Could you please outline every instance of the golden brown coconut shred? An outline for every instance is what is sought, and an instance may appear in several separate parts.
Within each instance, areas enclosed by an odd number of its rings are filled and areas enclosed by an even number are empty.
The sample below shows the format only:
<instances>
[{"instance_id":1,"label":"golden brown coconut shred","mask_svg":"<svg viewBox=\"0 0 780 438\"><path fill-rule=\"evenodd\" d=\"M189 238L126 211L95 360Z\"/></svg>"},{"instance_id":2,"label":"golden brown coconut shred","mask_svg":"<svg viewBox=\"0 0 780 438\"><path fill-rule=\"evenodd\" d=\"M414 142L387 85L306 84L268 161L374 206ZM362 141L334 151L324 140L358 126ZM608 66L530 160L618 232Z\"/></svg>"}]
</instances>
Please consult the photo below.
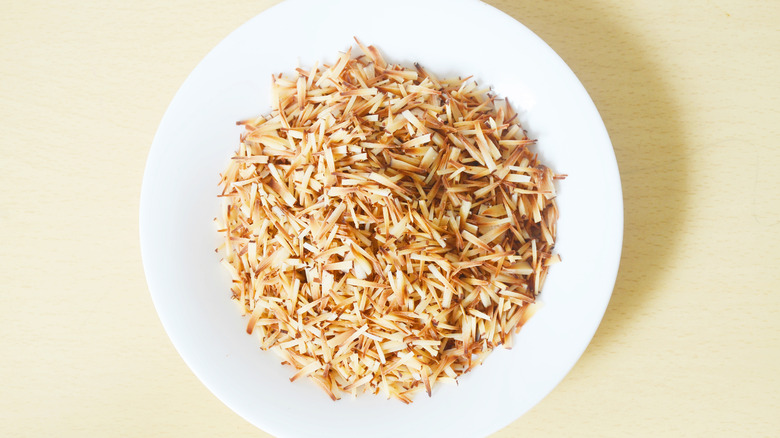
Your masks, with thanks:
<instances>
[{"instance_id":1,"label":"golden brown coconut shred","mask_svg":"<svg viewBox=\"0 0 780 438\"><path fill-rule=\"evenodd\" d=\"M248 315L247 333L258 333L262 349L272 349L297 370L290 380L308 376L335 400L343 393L380 392L410 404L414 393L423 389L429 394L436 382L451 382L477 365L498 345L511 346L511 336L529 318L549 265L561 259L552 253L556 232L555 176L527 147L534 144L520 125L512 108L467 78L440 80L417 64L415 70L387 64L375 48L358 43L365 55L353 58L349 50L333 65L296 70L295 76L276 75L272 81L272 113L238 123L246 128L238 150L222 176L223 216L216 221L225 238L223 263L233 276L232 294Z\"/></svg>"}]
</instances>

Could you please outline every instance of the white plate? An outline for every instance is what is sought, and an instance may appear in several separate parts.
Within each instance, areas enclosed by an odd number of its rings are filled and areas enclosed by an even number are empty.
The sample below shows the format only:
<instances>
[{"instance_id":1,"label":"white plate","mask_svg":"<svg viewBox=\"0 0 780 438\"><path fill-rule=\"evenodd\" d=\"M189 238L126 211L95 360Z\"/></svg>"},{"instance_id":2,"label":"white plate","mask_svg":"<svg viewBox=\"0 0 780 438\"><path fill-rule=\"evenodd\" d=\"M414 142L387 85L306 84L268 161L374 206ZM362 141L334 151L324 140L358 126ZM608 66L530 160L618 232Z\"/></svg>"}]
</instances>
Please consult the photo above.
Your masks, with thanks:
<instances>
[{"instance_id":1,"label":"white plate","mask_svg":"<svg viewBox=\"0 0 780 438\"><path fill-rule=\"evenodd\" d=\"M245 419L278 437L477 437L489 435L513 421L548 394L576 362L592 338L607 306L617 273L622 241L622 197L618 170L608 134L589 96L570 69L545 43L517 21L490 6L473 0L396 0L392 2L290 0L269 9L240 27L210 52L185 81L162 119L148 158L141 195L140 230L144 269L157 311L173 343L190 368L216 396ZM542 296L545 305L521 331L512 350L497 349L482 366L461 378L458 386L438 385L431 399L422 394L410 405L369 395L333 402L307 378L290 384L291 368L281 366L275 354L260 351L257 337L245 334L245 323L228 291L229 279L214 251L220 239L211 220L218 214L218 177L238 144L239 129L234 121L270 111L269 89L271 74L310 66L316 61L331 61L353 44L353 36L378 47L389 61L410 65L416 61L438 75L473 75L482 84L491 84L498 95L511 99L531 137L537 138L540 158L558 172L570 175L559 186L560 219L557 249L564 261L551 269Z\"/></svg>"}]
</instances>

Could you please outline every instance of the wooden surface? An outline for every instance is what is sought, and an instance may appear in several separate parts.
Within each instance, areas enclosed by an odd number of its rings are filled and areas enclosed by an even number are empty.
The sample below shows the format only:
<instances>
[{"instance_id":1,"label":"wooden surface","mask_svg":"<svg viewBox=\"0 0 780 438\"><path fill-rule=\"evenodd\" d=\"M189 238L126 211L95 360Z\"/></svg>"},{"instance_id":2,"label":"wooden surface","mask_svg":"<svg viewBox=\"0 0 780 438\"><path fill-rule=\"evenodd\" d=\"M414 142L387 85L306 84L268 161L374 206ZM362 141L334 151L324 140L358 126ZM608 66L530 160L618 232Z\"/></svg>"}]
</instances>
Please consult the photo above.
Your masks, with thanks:
<instances>
[{"instance_id":1,"label":"wooden surface","mask_svg":"<svg viewBox=\"0 0 780 438\"><path fill-rule=\"evenodd\" d=\"M779 284L780 184L780 2L715 0L671 1L566 0L551 2L495 0L489 2L518 19L549 43L578 75L600 110L617 152L625 199L625 239L620 274L608 311L590 347L565 380L539 405L493 437L595 436L776 436L780 431L780 299ZM157 125L178 87L201 58L233 29L275 2L271 1L4 2L0 16L0 237L0 353L0 436L156 436L160 437L267 436L230 411L197 380L176 353L157 318L145 282L140 259L137 212L144 163Z\"/></svg>"}]
</instances>

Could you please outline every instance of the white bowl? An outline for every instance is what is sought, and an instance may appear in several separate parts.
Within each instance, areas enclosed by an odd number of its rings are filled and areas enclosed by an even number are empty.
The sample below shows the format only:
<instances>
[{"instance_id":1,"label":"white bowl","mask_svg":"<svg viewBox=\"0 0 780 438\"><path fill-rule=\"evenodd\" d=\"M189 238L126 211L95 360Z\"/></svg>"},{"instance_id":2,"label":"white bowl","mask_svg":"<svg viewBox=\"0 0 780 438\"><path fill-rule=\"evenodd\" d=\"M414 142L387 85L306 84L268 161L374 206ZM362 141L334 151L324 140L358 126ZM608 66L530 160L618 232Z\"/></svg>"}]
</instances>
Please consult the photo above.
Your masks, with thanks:
<instances>
[{"instance_id":1,"label":"white bowl","mask_svg":"<svg viewBox=\"0 0 780 438\"><path fill-rule=\"evenodd\" d=\"M220 400L253 424L279 437L476 437L489 435L513 421L541 400L566 375L588 345L605 311L616 278L622 241L622 193L614 153L602 120L584 88L563 61L540 39L510 16L475 0L396 0L392 2L288 0L263 12L233 32L204 58L183 84L164 115L148 157L141 196L140 231L144 268L156 309L174 345L191 369ZM378 47L389 62L410 65L416 61L440 76L472 75L482 84L492 85L496 94L511 100L531 138L537 138L541 161L569 176L559 184L558 250L564 262L551 268L541 298L545 305L516 336L513 350L497 349L483 365L459 379L459 385L438 385L430 399L423 392L410 406L373 395L333 402L308 378L289 383L294 369L282 366L274 354L260 350L258 338L245 334L245 323L229 291L229 279L214 250L221 240L212 221L219 211L217 179L239 142L235 121L270 112L270 75L310 66L316 61L331 61L353 44L353 36Z\"/></svg>"}]
</instances>

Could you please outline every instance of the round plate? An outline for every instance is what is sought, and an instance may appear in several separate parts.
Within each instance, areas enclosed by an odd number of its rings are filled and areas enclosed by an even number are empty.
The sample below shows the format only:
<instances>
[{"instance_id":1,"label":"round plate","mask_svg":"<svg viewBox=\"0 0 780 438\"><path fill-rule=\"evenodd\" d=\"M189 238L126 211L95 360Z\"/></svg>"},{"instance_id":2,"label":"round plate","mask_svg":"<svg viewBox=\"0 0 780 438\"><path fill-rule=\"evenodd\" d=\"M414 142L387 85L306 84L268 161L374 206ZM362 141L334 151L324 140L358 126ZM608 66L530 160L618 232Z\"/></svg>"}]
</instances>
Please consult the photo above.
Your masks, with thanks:
<instances>
[{"instance_id":1,"label":"round plate","mask_svg":"<svg viewBox=\"0 0 780 438\"><path fill-rule=\"evenodd\" d=\"M540 39L515 20L490 6L474 0L397 0L390 2L351 0L288 0L263 12L233 32L204 58L183 84L164 115L149 153L141 194L140 233L144 267L153 300L168 335L189 367L220 400L253 424L279 437L477 437L489 435L513 421L547 395L572 367L591 340L609 301L617 272L622 241L622 194L616 161L605 127L588 95L569 67ZM353 36L378 47L388 61L410 66L416 61L440 77L473 75L480 84L490 84L497 95L509 98L531 138L537 138L541 161L568 177L559 184L558 250L564 262L551 268L541 297L544 305L515 338L513 349L498 348L481 366L460 378L458 385L437 385L431 398L422 393L412 405L369 395L334 402L310 380L288 381L295 370L281 365L273 353L260 351L257 336L248 336L238 306L230 298L230 280L214 250L221 240L212 221L219 213L218 178L239 142L238 120L270 112L270 75L310 67L315 61L334 62L338 53L354 45Z\"/></svg>"}]
</instances>

